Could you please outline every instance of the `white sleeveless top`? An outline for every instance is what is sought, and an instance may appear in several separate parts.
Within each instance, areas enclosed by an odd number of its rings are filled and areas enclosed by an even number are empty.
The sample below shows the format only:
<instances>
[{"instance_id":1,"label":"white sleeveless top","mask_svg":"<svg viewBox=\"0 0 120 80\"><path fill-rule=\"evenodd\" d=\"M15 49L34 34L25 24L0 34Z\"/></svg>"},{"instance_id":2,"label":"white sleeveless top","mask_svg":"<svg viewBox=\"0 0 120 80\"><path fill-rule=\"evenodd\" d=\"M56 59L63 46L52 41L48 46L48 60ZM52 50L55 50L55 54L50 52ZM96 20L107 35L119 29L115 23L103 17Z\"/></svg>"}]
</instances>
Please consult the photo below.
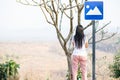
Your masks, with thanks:
<instances>
[{"instance_id":1,"label":"white sleeveless top","mask_svg":"<svg viewBox=\"0 0 120 80\"><path fill-rule=\"evenodd\" d=\"M87 56L87 52L85 47L85 43L88 42L86 35L85 38L84 36L85 41L82 46L82 48L77 48L75 44L74 37L73 37L72 41L74 45L74 48L72 56L73 55L86 56Z\"/></svg>"}]
</instances>

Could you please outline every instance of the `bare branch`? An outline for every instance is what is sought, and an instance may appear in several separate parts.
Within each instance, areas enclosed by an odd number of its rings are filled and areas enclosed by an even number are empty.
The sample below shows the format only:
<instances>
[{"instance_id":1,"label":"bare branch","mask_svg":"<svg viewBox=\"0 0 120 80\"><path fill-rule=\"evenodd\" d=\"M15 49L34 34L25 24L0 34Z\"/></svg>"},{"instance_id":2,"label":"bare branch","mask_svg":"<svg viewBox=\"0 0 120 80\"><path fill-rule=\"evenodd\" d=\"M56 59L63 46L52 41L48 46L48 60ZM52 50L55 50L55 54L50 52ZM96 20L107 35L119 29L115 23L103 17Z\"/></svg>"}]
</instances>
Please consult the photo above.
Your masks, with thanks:
<instances>
[{"instance_id":1,"label":"bare branch","mask_svg":"<svg viewBox=\"0 0 120 80\"><path fill-rule=\"evenodd\" d=\"M56 17L55 21L52 15L46 8L47 5L45 5L45 1L43 0L46 11L49 13L54 24L51 24L55 27L57 34L60 36L57 38L61 38L65 43L65 39L64 38L58 29L58 27L57 24L58 26L57 22L58 18L57 17L58 17L56 11L55 14L56 16L54 17ZM54 3L52 3L53 8L54 7ZM47 19L47 15L46 18L47 22L48 20ZM50 22L49 21L49 23L50 23Z\"/></svg>"},{"instance_id":2,"label":"bare branch","mask_svg":"<svg viewBox=\"0 0 120 80\"><path fill-rule=\"evenodd\" d=\"M66 37L66 42L69 40L72 34L73 30L73 18L70 18L70 28L67 38ZM70 10L70 16L73 17L73 12L71 8ZM72 7L72 2L73 1L69 0L70 6L71 7Z\"/></svg>"},{"instance_id":3,"label":"bare branch","mask_svg":"<svg viewBox=\"0 0 120 80\"><path fill-rule=\"evenodd\" d=\"M33 3L38 4L40 4L34 0L32 0Z\"/></svg>"},{"instance_id":4,"label":"bare branch","mask_svg":"<svg viewBox=\"0 0 120 80\"><path fill-rule=\"evenodd\" d=\"M117 34L117 33L118 32L114 33L111 35L105 38L102 36L100 40L95 41L95 43L96 43L109 39L113 37ZM92 42L89 42L89 44L92 44Z\"/></svg>"},{"instance_id":5,"label":"bare branch","mask_svg":"<svg viewBox=\"0 0 120 80\"><path fill-rule=\"evenodd\" d=\"M66 39L66 42L68 42L68 41L73 33L74 32L70 30L72 30L72 27L71 27L68 35Z\"/></svg>"},{"instance_id":6,"label":"bare branch","mask_svg":"<svg viewBox=\"0 0 120 80\"><path fill-rule=\"evenodd\" d=\"M81 12L84 7L84 4L79 5L81 6L79 10Z\"/></svg>"},{"instance_id":7,"label":"bare branch","mask_svg":"<svg viewBox=\"0 0 120 80\"><path fill-rule=\"evenodd\" d=\"M83 3L83 0L80 2Z\"/></svg>"},{"instance_id":8,"label":"bare branch","mask_svg":"<svg viewBox=\"0 0 120 80\"><path fill-rule=\"evenodd\" d=\"M67 10L72 9L78 6L76 5L74 6L64 8L64 10Z\"/></svg>"},{"instance_id":9,"label":"bare branch","mask_svg":"<svg viewBox=\"0 0 120 80\"><path fill-rule=\"evenodd\" d=\"M16 2L18 2L24 5L28 5L30 4L26 1L27 2L23 2L20 0L16 0Z\"/></svg>"},{"instance_id":10,"label":"bare branch","mask_svg":"<svg viewBox=\"0 0 120 80\"><path fill-rule=\"evenodd\" d=\"M82 5L84 4L79 5L79 4L74 5L76 6L65 7L63 10L64 14L70 19L72 19L74 18L70 16L70 17L64 12L67 10L72 9L78 6L82 6L78 9L78 17L79 15L78 20L78 24L80 24L80 14L84 6Z\"/></svg>"},{"instance_id":11,"label":"bare branch","mask_svg":"<svg viewBox=\"0 0 120 80\"><path fill-rule=\"evenodd\" d=\"M71 17L68 15L67 14L65 11L66 7L65 9L61 3L61 7L63 7L58 9L62 12L60 13L64 13L66 16L67 17L70 19Z\"/></svg>"},{"instance_id":12,"label":"bare branch","mask_svg":"<svg viewBox=\"0 0 120 80\"><path fill-rule=\"evenodd\" d=\"M59 1L55 1L55 2L57 6L57 11L56 9L57 13L60 7L61 1L62 0L57 0Z\"/></svg>"},{"instance_id":13,"label":"bare branch","mask_svg":"<svg viewBox=\"0 0 120 80\"><path fill-rule=\"evenodd\" d=\"M67 48L66 48L66 43L65 40L63 40L59 34L60 34L59 32L56 32L57 33L57 37L58 37L59 42L64 51L65 51L65 54L67 55ZM57 31L57 30L56 30Z\"/></svg>"},{"instance_id":14,"label":"bare branch","mask_svg":"<svg viewBox=\"0 0 120 80\"><path fill-rule=\"evenodd\" d=\"M69 19L72 18L74 17L71 17L68 15L67 14L65 11L63 12Z\"/></svg>"},{"instance_id":15,"label":"bare branch","mask_svg":"<svg viewBox=\"0 0 120 80\"><path fill-rule=\"evenodd\" d=\"M78 11L79 9L79 5L78 0L75 0L77 7Z\"/></svg>"},{"instance_id":16,"label":"bare branch","mask_svg":"<svg viewBox=\"0 0 120 80\"><path fill-rule=\"evenodd\" d=\"M69 3L66 7L66 8L69 7L70 7L70 5ZM74 1L75 0L71 0L71 5Z\"/></svg>"},{"instance_id":17,"label":"bare branch","mask_svg":"<svg viewBox=\"0 0 120 80\"><path fill-rule=\"evenodd\" d=\"M59 24L58 23L58 13L55 9L54 1L52 0L51 3L52 3L53 11L54 13L56 18L55 19L55 25Z\"/></svg>"},{"instance_id":18,"label":"bare branch","mask_svg":"<svg viewBox=\"0 0 120 80\"><path fill-rule=\"evenodd\" d=\"M111 38L117 34L117 33L118 32L114 33L110 36L105 38L101 38L100 40L96 41L96 43L106 40Z\"/></svg>"},{"instance_id":19,"label":"bare branch","mask_svg":"<svg viewBox=\"0 0 120 80\"><path fill-rule=\"evenodd\" d=\"M63 9L63 10L67 10L72 9L76 7L77 7L77 5L71 6L70 5L70 4L64 7L62 3L61 5ZM72 0L71 3L72 5L72 2L75 0ZM78 5L79 5L79 4L78 3Z\"/></svg>"},{"instance_id":20,"label":"bare branch","mask_svg":"<svg viewBox=\"0 0 120 80\"><path fill-rule=\"evenodd\" d=\"M109 22L103 26L103 27L96 31L96 33L100 31L105 28L105 27L111 23L111 21Z\"/></svg>"},{"instance_id":21,"label":"bare branch","mask_svg":"<svg viewBox=\"0 0 120 80\"><path fill-rule=\"evenodd\" d=\"M83 29L84 30L88 28L88 27L92 25L92 21Z\"/></svg>"},{"instance_id":22,"label":"bare branch","mask_svg":"<svg viewBox=\"0 0 120 80\"><path fill-rule=\"evenodd\" d=\"M40 4L36 2L33 0L31 1L34 1L32 2L36 4L33 4L32 4L26 0L23 1L25 2L23 2L20 0L16 0L17 2L23 4L23 5L36 6L40 6L44 4Z\"/></svg>"},{"instance_id":23,"label":"bare branch","mask_svg":"<svg viewBox=\"0 0 120 80\"><path fill-rule=\"evenodd\" d=\"M53 22L55 26L56 22L54 19L54 16L52 8L47 5L44 0L42 0L44 5L44 7L47 12L50 16L52 21L53 21Z\"/></svg>"},{"instance_id":24,"label":"bare branch","mask_svg":"<svg viewBox=\"0 0 120 80\"><path fill-rule=\"evenodd\" d=\"M81 12L83 8L83 5L78 11L78 23L80 26L81 22Z\"/></svg>"},{"instance_id":25,"label":"bare branch","mask_svg":"<svg viewBox=\"0 0 120 80\"><path fill-rule=\"evenodd\" d=\"M81 15L80 15L82 10L84 6L84 5L79 3L78 0L75 0L75 2L77 6L77 10L78 10L77 14L78 18L77 16L78 20L78 25L82 24L80 23L81 21Z\"/></svg>"},{"instance_id":26,"label":"bare branch","mask_svg":"<svg viewBox=\"0 0 120 80\"><path fill-rule=\"evenodd\" d=\"M92 21L83 29L84 31L86 29L92 25ZM95 22L96 23L99 21ZM106 26L107 26L107 25L106 24Z\"/></svg>"},{"instance_id":27,"label":"bare branch","mask_svg":"<svg viewBox=\"0 0 120 80\"><path fill-rule=\"evenodd\" d=\"M84 4L83 3L79 3L78 0L75 0L78 11L79 12L81 12L84 6Z\"/></svg>"},{"instance_id":28,"label":"bare branch","mask_svg":"<svg viewBox=\"0 0 120 80\"><path fill-rule=\"evenodd\" d=\"M61 27L63 16L63 12L61 12L61 14L59 26L59 30L61 33Z\"/></svg>"},{"instance_id":29,"label":"bare branch","mask_svg":"<svg viewBox=\"0 0 120 80\"><path fill-rule=\"evenodd\" d=\"M56 14L58 12L56 12L53 0L51 0L52 5L54 13Z\"/></svg>"},{"instance_id":30,"label":"bare branch","mask_svg":"<svg viewBox=\"0 0 120 80\"><path fill-rule=\"evenodd\" d=\"M55 28L57 33L61 38L65 43L65 40L63 36L58 29L59 28L55 26Z\"/></svg>"},{"instance_id":31,"label":"bare branch","mask_svg":"<svg viewBox=\"0 0 120 80\"><path fill-rule=\"evenodd\" d=\"M44 7L49 14L52 15L52 11L50 7L48 7L44 0L42 0L43 2Z\"/></svg>"},{"instance_id":32,"label":"bare branch","mask_svg":"<svg viewBox=\"0 0 120 80\"><path fill-rule=\"evenodd\" d=\"M41 8L43 7L40 7L45 17L46 21L50 24L54 26L54 24L48 20L48 19L43 9Z\"/></svg>"},{"instance_id":33,"label":"bare branch","mask_svg":"<svg viewBox=\"0 0 120 80\"><path fill-rule=\"evenodd\" d=\"M60 44L63 49L64 49L64 44L63 46L64 43L62 41L58 32L56 32L57 34L58 39Z\"/></svg>"},{"instance_id":34,"label":"bare branch","mask_svg":"<svg viewBox=\"0 0 120 80\"><path fill-rule=\"evenodd\" d=\"M107 24L108 26L111 22L112 21L109 22L99 29L94 33L96 33L100 32L102 30L106 27L107 27ZM92 21L85 27L86 28L90 27L88 26L91 25L92 25ZM88 41L89 43L92 38L92 36L91 36ZM84 28L84 30L85 30L85 29Z\"/></svg>"}]
</instances>

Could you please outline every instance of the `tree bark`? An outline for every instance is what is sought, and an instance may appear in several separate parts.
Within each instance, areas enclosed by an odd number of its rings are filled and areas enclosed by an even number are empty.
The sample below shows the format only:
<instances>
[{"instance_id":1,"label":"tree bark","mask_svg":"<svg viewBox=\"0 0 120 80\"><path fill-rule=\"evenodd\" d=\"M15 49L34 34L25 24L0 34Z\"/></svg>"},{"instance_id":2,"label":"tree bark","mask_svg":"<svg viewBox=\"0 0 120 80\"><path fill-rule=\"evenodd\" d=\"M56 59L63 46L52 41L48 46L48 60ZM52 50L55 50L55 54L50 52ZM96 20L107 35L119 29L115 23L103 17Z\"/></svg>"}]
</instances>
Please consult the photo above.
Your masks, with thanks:
<instances>
[{"instance_id":1,"label":"tree bark","mask_svg":"<svg viewBox=\"0 0 120 80\"><path fill-rule=\"evenodd\" d=\"M72 80L72 67L71 54L69 53L68 52L66 56L67 56L68 69L69 80Z\"/></svg>"}]
</instances>

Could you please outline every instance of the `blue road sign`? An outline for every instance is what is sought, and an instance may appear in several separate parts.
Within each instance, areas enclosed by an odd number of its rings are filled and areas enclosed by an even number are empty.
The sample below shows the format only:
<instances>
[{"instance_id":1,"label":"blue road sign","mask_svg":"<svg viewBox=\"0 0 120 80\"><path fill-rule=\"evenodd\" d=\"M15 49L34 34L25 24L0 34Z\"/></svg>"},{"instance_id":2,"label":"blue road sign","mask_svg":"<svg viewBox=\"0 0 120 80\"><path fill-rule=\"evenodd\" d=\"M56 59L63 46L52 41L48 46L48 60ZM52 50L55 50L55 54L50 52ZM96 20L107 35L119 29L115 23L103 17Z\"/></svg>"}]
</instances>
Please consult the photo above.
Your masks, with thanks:
<instances>
[{"instance_id":1,"label":"blue road sign","mask_svg":"<svg viewBox=\"0 0 120 80\"><path fill-rule=\"evenodd\" d=\"M85 19L88 20L99 20L103 19L103 1L86 1L85 4Z\"/></svg>"}]
</instances>

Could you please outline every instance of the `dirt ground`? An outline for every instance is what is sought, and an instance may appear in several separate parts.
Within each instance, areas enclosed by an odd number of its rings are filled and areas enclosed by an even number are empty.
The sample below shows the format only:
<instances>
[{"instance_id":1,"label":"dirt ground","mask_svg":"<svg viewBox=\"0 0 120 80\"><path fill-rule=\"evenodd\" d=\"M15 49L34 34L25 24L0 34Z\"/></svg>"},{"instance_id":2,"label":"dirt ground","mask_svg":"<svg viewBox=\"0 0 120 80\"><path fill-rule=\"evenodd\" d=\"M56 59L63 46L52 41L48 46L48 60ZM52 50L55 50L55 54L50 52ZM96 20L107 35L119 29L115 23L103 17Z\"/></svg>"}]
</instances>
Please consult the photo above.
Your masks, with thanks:
<instances>
[{"instance_id":1,"label":"dirt ground","mask_svg":"<svg viewBox=\"0 0 120 80\"><path fill-rule=\"evenodd\" d=\"M67 68L67 62L66 57L62 49L59 44L60 43L48 42L7 42L1 42L0 45L0 62L6 61L8 59L14 59L16 62L20 64L19 75L19 80L66 80ZM97 80L110 80L109 75L110 74L109 71L108 67L110 63L111 63L113 58L113 54L109 53L101 52L103 51L96 50L96 74ZM88 74L89 80L91 79L92 60L91 59L92 55L91 54L91 48L89 48L88 51L89 55L88 53Z\"/></svg>"}]
</instances>

